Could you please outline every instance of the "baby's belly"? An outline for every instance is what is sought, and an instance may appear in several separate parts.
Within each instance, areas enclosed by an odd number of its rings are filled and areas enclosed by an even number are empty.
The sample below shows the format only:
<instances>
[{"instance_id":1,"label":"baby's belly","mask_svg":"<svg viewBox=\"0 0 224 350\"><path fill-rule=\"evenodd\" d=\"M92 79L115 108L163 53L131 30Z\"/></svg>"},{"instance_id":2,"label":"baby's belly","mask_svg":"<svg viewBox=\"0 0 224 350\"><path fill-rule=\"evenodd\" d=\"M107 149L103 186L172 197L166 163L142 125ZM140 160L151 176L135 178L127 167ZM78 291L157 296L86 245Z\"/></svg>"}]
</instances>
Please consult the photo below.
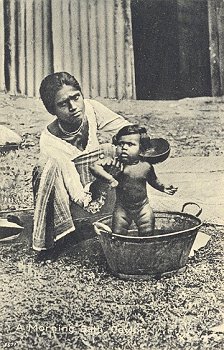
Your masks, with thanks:
<instances>
[{"instance_id":1,"label":"baby's belly","mask_svg":"<svg viewBox=\"0 0 224 350\"><path fill-rule=\"evenodd\" d=\"M132 184L132 186L127 185L125 186L124 184L123 188L119 188L119 185L117 188L117 200L118 198L120 202L125 203L125 205L129 205L131 206L134 204L139 204L143 202L147 197L147 193L145 185L144 187L137 184Z\"/></svg>"}]
</instances>

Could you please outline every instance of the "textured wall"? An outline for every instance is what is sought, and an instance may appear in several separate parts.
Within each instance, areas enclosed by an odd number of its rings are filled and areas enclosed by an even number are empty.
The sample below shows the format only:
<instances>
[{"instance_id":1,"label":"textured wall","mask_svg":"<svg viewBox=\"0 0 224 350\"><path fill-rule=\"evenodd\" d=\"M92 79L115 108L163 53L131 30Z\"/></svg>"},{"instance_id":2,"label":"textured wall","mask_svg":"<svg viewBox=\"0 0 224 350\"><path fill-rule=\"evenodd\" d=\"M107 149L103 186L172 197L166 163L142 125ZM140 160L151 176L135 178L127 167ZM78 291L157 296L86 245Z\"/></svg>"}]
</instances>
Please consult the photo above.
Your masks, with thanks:
<instances>
[{"instance_id":1,"label":"textured wall","mask_svg":"<svg viewBox=\"0 0 224 350\"><path fill-rule=\"evenodd\" d=\"M215 96L224 95L224 0L208 0L209 29L210 39L210 62L211 68L212 90L212 95Z\"/></svg>"},{"instance_id":2,"label":"textured wall","mask_svg":"<svg viewBox=\"0 0 224 350\"><path fill-rule=\"evenodd\" d=\"M30 96L38 96L39 84L44 76L54 71L65 70L75 75L81 84L86 97L94 97L99 96L113 98L135 98L134 64L132 38L130 0L9 0L0 0L0 44L2 48L0 62L1 75L0 80L0 89L15 94L21 93Z\"/></svg>"}]
</instances>

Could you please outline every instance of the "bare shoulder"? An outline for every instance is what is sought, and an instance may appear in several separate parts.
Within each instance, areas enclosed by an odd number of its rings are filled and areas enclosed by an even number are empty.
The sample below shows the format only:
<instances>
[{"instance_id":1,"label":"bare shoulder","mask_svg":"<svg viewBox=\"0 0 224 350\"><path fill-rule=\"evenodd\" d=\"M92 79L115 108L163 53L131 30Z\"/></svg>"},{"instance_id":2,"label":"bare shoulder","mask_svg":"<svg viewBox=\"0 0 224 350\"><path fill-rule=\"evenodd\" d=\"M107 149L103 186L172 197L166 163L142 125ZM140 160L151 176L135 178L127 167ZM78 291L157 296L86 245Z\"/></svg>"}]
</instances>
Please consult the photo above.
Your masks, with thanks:
<instances>
[{"instance_id":1,"label":"bare shoulder","mask_svg":"<svg viewBox=\"0 0 224 350\"><path fill-rule=\"evenodd\" d=\"M149 163L145 161L140 161L139 164L139 172L143 174L145 174L145 176L150 176L150 175L153 171L153 166Z\"/></svg>"}]
</instances>

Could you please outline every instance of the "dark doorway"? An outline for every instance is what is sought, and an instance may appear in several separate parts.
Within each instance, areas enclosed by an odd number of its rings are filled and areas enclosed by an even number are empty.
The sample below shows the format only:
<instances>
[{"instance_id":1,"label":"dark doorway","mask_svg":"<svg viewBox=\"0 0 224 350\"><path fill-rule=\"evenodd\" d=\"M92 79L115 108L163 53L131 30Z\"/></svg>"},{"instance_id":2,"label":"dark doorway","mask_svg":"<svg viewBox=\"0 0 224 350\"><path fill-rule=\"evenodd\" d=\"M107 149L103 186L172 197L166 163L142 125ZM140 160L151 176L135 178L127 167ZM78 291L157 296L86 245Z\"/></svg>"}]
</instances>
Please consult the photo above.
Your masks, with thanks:
<instances>
[{"instance_id":1,"label":"dark doorway","mask_svg":"<svg viewBox=\"0 0 224 350\"><path fill-rule=\"evenodd\" d=\"M176 99L187 97L205 96L211 94L209 51L208 16L207 11L207 0L132 0L132 23L135 63L136 89L137 99Z\"/></svg>"}]
</instances>

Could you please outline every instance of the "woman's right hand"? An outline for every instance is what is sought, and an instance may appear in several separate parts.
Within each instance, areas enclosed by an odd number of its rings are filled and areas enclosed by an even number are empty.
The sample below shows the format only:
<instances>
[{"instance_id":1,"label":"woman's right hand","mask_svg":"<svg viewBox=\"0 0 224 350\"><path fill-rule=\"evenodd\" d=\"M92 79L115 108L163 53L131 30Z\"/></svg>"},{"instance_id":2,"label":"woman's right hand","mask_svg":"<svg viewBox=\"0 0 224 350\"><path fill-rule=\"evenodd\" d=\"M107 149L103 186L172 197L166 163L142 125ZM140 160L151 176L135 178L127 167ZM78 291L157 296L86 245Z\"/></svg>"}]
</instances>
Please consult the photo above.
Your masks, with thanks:
<instances>
[{"instance_id":1,"label":"woman's right hand","mask_svg":"<svg viewBox=\"0 0 224 350\"><path fill-rule=\"evenodd\" d=\"M85 194L81 197L83 198L79 198L76 202L76 204L83 208L89 207L88 206L89 204L92 200L92 196L90 192L85 192Z\"/></svg>"}]
</instances>

